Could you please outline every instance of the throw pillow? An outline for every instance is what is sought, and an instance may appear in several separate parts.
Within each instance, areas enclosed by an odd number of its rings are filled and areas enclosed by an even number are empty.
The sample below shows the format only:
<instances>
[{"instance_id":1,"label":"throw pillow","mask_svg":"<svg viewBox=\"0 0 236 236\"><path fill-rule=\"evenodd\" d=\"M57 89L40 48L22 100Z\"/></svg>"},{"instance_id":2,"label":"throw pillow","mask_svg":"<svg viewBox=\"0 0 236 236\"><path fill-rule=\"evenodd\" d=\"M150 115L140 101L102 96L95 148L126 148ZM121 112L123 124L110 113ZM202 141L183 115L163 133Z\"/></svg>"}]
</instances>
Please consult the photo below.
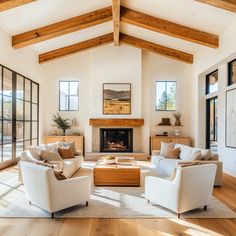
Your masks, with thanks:
<instances>
[{"instance_id":1,"label":"throw pillow","mask_svg":"<svg viewBox=\"0 0 236 236\"><path fill-rule=\"evenodd\" d=\"M74 153L72 148L71 147L65 148L63 148L59 147L58 150L59 153L62 158L63 159L67 159L74 158Z\"/></svg>"},{"instance_id":2,"label":"throw pillow","mask_svg":"<svg viewBox=\"0 0 236 236\"><path fill-rule=\"evenodd\" d=\"M61 146L65 148L67 148L71 147L73 151L74 155L76 155L77 151L76 152L75 142L73 141L71 142L61 142L60 145Z\"/></svg>"},{"instance_id":3,"label":"throw pillow","mask_svg":"<svg viewBox=\"0 0 236 236\"><path fill-rule=\"evenodd\" d=\"M201 150L196 148L192 148L188 146L182 146L180 154L180 159L184 161L189 161L200 160L201 158Z\"/></svg>"},{"instance_id":4,"label":"throw pillow","mask_svg":"<svg viewBox=\"0 0 236 236\"><path fill-rule=\"evenodd\" d=\"M167 149L173 150L174 148L175 143L171 142L173 143L167 143L161 142L161 147L160 154L161 156L165 156L167 151L169 150Z\"/></svg>"},{"instance_id":5,"label":"throw pillow","mask_svg":"<svg viewBox=\"0 0 236 236\"><path fill-rule=\"evenodd\" d=\"M33 146L28 146L28 149L34 159L38 160L42 160L41 159L40 157L42 148L41 147Z\"/></svg>"},{"instance_id":6,"label":"throw pillow","mask_svg":"<svg viewBox=\"0 0 236 236\"><path fill-rule=\"evenodd\" d=\"M201 160L206 160L206 161L210 159L211 157L211 150L209 149L202 149L201 152Z\"/></svg>"},{"instance_id":7,"label":"throw pillow","mask_svg":"<svg viewBox=\"0 0 236 236\"><path fill-rule=\"evenodd\" d=\"M55 142L57 143L53 143L45 144L45 150L53 152L57 152L59 146L59 142Z\"/></svg>"},{"instance_id":8,"label":"throw pillow","mask_svg":"<svg viewBox=\"0 0 236 236\"><path fill-rule=\"evenodd\" d=\"M176 148L174 149L168 149L165 155L165 158L174 159L178 159L179 157L180 152L180 148Z\"/></svg>"},{"instance_id":9,"label":"throw pillow","mask_svg":"<svg viewBox=\"0 0 236 236\"><path fill-rule=\"evenodd\" d=\"M56 179L60 181L61 180L63 180L67 179L65 175L64 176L63 172L59 171L54 171L54 176L55 174Z\"/></svg>"},{"instance_id":10,"label":"throw pillow","mask_svg":"<svg viewBox=\"0 0 236 236\"><path fill-rule=\"evenodd\" d=\"M43 150L41 150L41 154L40 156L42 160L53 161L62 161L62 159L59 153L58 152Z\"/></svg>"}]
</instances>

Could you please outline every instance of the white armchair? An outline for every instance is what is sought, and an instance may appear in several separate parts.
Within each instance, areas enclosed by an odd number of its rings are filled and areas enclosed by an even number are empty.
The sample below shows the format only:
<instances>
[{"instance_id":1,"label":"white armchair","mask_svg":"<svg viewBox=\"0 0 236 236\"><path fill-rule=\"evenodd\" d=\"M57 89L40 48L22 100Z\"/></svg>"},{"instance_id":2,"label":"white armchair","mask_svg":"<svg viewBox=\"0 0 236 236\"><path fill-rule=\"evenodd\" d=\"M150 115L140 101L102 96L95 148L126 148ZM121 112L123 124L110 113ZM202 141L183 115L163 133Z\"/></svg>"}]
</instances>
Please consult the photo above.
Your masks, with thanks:
<instances>
[{"instance_id":1,"label":"white armchair","mask_svg":"<svg viewBox=\"0 0 236 236\"><path fill-rule=\"evenodd\" d=\"M78 177L64 180L57 180L54 174L54 170L50 168L32 163L26 162L20 162L23 180L25 188L26 196L30 203L34 204L39 207L51 213L53 218L54 214L53 213L66 208L83 203L87 206L90 198L91 188L91 181L89 176Z\"/></svg>"},{"instance_id":2,"label":"white armchair","mask_svg":"<svg viewBox=\"0 0 236 236\"><path fill-rule=\"evenodd\" d=\"M169 180L151 176L147 176L145 179L145 198L150 202L161 206L169 209L177 213L179 218L180 214L197 208L204 207L205 211L207 209L207 205L211 202L215 176L216 172L216 164L206 164L204 165L197 165L186 167L178 167L175 178L173 180Z\"/></svg>"}]
</instances>

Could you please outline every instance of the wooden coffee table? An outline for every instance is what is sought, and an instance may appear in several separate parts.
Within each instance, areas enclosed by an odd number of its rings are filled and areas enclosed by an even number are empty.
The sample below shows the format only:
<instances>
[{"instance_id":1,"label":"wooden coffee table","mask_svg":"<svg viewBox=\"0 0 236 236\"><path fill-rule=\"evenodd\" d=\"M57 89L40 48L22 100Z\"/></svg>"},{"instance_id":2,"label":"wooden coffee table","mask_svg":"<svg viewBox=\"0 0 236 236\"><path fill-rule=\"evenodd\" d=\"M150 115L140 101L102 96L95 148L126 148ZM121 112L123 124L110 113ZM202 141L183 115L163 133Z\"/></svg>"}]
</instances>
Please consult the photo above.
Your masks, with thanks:
<instances>
[{"instance_id":1,"label":"wooden coffee table","mask_svg":"<svg viewBox=\"0 0 236 236\"><path fill-rule=\"evenodd\" d=\"M97 186L140 186L140 168L139 166L131 165L111 165L97 164L94 169L93 171L94 179L94 185Z\"/></svg>"}]
</instances>

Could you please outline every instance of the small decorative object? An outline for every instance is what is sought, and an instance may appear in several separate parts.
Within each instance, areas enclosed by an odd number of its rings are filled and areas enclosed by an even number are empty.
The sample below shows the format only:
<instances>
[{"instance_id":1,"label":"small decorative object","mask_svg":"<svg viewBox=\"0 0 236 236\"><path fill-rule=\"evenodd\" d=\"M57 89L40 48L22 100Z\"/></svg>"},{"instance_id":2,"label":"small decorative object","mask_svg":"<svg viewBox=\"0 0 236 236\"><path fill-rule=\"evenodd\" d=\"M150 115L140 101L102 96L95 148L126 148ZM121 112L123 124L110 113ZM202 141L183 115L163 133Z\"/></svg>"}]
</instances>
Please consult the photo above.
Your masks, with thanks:
<instances>
[{"instance_id":1,"label":"small decorative object","mask_svg":"<svg viewBox=\"0 0 236 236\"><path fill-rule=\"evenodd\" d=\"M106 164L115 164L116 162L116 157L112 155L107 155L109 156L104 156L102 159L103 163Z\"/></svg>"},{"instance_id":2,"label":"small decorative object","mask_svg":"<svg viewBox=\"0 0 236 236\"><path fill-rule=\"evenodd\" d=\"M76 118L74 118L73 120L72 118L71 125L73 127L74 127L78 126Z\"/></svg>"},{"instance_id":3,"label":"small decorative object","mask_svg":"<svg viewBox=\"0 0 236 236\"><path fill-rule=\"evenodd\" d=\"M63 132L63 136L65 136L66 130L71 128L71 126L69 122L69 119L66 119L62 117L61 116L58 112L56 115L53 115L53 119L52 119L56 124L58 129L61 129Z\"/></svg>"},{"instance_id":4,"label":"small decorative object","mask_svg":"<svg viewBox=\"0 0 236 236\"><path fill-rule=\"evenodd\" d=\"M131 114L131 84L129 83L106 83L104 84L103 85L103 114L119 114L123 115L127 114Z\"/></svg>"},{"instance_id":5,"label":"small decorative object","mask_svg":"<svg viewBox=\"0 0 236 236\"><path fill-rule=\"evenodd\" d=\"M181 134L180 130L176 129L178 130L174 130L174 135L176 136L180 136Z\"/></svg>"},{"instance_id":6,"label":"small decorative object","mask_svg":"<svg viewBox=\"0 0 236 236\"><path fill-rule=\"evenodd\" d=\"M173 114L174 118L176 119L175 124L175 126L181 126L181 122L180 119L182 115L180 112L176 112L174 113Z\"/></svg>"},{"instance_id":7,"label":"small decorative object","mask_svg":"<svg viewBox=\"0 0 236 236\"><path fill-rule=\"evenodd\" d=\"M163 136L168 136L168 132L163 132Z\"/></svg>"},{"instance_id":8,"label":"small decorative object","mask_svg":"<svg viewBox=\"0 0 236 236\"><path fill-rule=\"evenodd\" d=\"M170 118L162 118L162 122L157 125L163 125L166 126L164 125L168 126L171 125L170 120Z\"/></svg>"}]
</instances>

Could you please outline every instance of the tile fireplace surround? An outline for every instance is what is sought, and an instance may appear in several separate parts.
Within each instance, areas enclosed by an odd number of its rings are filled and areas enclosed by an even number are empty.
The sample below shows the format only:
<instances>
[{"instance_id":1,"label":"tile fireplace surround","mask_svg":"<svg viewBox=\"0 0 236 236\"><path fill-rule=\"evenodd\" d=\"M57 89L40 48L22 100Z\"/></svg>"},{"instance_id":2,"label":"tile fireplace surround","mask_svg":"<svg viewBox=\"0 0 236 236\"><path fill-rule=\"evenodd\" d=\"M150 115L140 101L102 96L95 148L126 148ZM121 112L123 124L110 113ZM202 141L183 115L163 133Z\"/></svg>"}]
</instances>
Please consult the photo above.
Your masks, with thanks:
<instances>
[{"instance_id":1,"label":"tile fireplace surround","mask_svg":"<svg viewBox=\"0 0 236 236\"><path fill-rule=\"evenodd\" d=\"M129 128L133 129L133 152L136 153L142 152L142 127L144 123L144 119L90 119L90 125L92 125L92 152L100 152L100 129L103 128Z\"/></svg>"}]
</instances>

